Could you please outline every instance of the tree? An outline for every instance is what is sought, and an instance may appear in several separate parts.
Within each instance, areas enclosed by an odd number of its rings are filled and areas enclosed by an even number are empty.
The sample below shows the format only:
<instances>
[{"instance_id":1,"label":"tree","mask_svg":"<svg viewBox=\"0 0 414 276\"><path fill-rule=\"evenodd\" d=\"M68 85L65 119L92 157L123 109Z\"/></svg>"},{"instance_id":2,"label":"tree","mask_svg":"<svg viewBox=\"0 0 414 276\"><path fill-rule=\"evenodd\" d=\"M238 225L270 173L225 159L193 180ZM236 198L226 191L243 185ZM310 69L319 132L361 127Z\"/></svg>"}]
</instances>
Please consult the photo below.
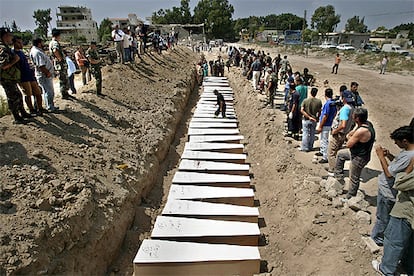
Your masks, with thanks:
<instances>
[{"instance_id":1,"label":"tree","mask_svg":"<svg viewBox=\"0 0 414 276\"><path fill-rule=\"evenodd\" d=\"M46 10L39 10L41 9L34 11L33 19L34 18L35 19L35 23L38 27L35 30L35 34L43 38L47 37L48 30L50 22L52 19L50 15L51 10L50 8Z\"/></svg>"},{"instance_id":2,"label":"tree","mask_svg":"<svg viewBox=\"0 0 414 276\"><path fill-rule=\"evenodd\" d=\"M234 7L226 0L200 0L197 5L194 9L194 23L200 24L203 23L205 24L205 29L207 38L222 38L226 40L234 40L234 32L233 28L232 15L234 12Z\"/></svg>"},{"instance_id":3,"label":"tree","mask_svg":"<svg viewBox=\"0 0 414 276\"><path fill-rule=\"evenodd\" d=\"M347 20L347 22L345 26L345 31L349 32L353 31L354 32L361 33L365 33L368 31L368 27L364 24L364 19L363 17L360 21L359 16L355 16Z\"/></svg>"},{"instance_id":4,"label":"tree","mask_svg":"<svg viewBox=\"0 0 414 276\"><path fill-rule=\"evenodd\" d=\"M396 34L396 35L401 31L409 31L407 39L408 38L410 40L414 40L414 23L410 23L406 24L402 24L395 27L391 30L391 32Z\"/></svg>"},{"instance_id":5,"label":"tree","mask_svg":"<svg viewBox=\"0 0 414 276\"><path fill-rule=\"evenodd\" d=\"M340 22L340 15L336 15L335 12L335 8L331 5L326 5L328 6L324 6L317 8L312 16L311 21L311 26L312 28L316 28L316 30L324 36L329 32L333 32L334 31L334 27Z\"/></svg>"},{"instance_id":6,"label":"tree","mask_svg":"<svg viewBox=\"0 0 414 276\"><path fill-rule=\"evenodd\" d=\"M171 9L167 9L165 10L161 9L156 12L154 12L151 19L153 23L158 24L187 24L192 23L192 18L190 10L189 3L190 0L181 0L181 6L179 7L174 7L170 10Z\"/></svg>"},{"instance_id":7,"label":"tree","mask_svg":"<svg viewBox=\"0 0 414 276\"><path fill-rule=\"evenodd\" d=\"M20 29L17 25L14 19L11 26L11 29L13 33L18 32L20 32Z\"/></svg>"},{"instance_id":8,"label":"tree","mask_svg":"<svg viewBox=\"0 0 414 276\"><path fill-rule=\"evenodd\" d=\"M99 27L98 30L98 35L99 39L101 42L105 42L113 39L111 37L112 27L112 23L108 18L104 18L101 22Z\"/></svg>"},{"instance_id":9,"label":"tree","mask_svg":"<svg viewBox=\"0 0 414 276\"><path fill-rule=\"evenodd\" d=\"M304 18L294 15L290 13L285 13L278 16L277 17L277 29L285 31L286 30L302 30L304 23ZM305 21L305 26L307 25Z\"/></svg>"}]
</instances>

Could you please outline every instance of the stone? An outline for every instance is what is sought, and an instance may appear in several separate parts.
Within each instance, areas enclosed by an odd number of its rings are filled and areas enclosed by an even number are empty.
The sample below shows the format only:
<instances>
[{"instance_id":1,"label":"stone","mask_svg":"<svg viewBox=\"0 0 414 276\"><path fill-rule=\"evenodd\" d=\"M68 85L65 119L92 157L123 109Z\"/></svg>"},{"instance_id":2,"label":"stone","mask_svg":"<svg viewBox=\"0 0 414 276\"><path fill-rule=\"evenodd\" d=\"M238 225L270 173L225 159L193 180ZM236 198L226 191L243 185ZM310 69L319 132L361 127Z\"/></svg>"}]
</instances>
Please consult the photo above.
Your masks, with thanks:
<instances>
[{"instance_id":1,"label":"stone","mask_svg":"<svg viewBox=\"0 0 414 276\"><path fill-rule=\"evenodd\" d=\"M335 178L331 177L328 177L328 178L325 185L325 190L328 191L332 189L334 189L338 194L342 193L343 187L339 181Z\"/></svg>"},{"instance_id":2,"label":"stone","mask_svg":"<svg viewBox=\"0 0 414 276\"><path fill-rule=\"evenodd\" d=\"M326 193L326 196L330 199L336 198L338 196L338 192L334 189L333 188L329 189Z\"/></svg>"},{"instance_id":3,"label":"stone","mask_svg":"<svg viewBox=\"0 0 414 276\"><path fill-rule=\"evenodd\" d=\"M362 237L362 239L365 243L367 245L368 251L369 249L371 253L374 254L380 251L380 247L376 244L372 238L368 237Z\"/></svg>"},{"instance_id":4,"label":"stone","mask_svg":"<svg viewBox=\"0 0 414 276\"><path fill-rule=\"evenodd\" d=\"M361 211L359 210L366 211L368 206L369 206L369 203L362 198L358 196L357 196L349 199L347 203L349 208L355 211Z\"/></svg>"},{"instance_id":5,"label":"stone","mask_svg":"<svg viewBox=\"0 0 414 276\"><path fill-rule=\"evenodd\" d=\"M47 199L41 198L36 201L36 206L39 210L44 211L49 211L53 208L52 207Z\"/></svg>"},{"instance_id":6,"label":"stone","mask_svg":"<svg viewBox=\"0 0 414 276\"><path fill-rule=\"evenodd\" d=\"M335 208L342 208L344 204L343 203L339 197L334 197L336 198L333 198L332 202L332 206Z\"/></svg>"},{"instance_id":7,"label":"stone","mask_svg":"<svg viewBox=\"0 0 414 276\"><path fill-rule=\"evenodd\" d=\"M365 224L370 224L371 222L371 217L369 213L362 211L358 211L355 216L356 220L360 223Z\"/></svg>"},{"instance_id":8,"label":"stone","mask_svg":"<svg viewBox=\"0 0 414 276\"><path fill-rule=\"evenodd\" d=\"M65 184L64 190L67 192L71 193L75 193L78 189L77 184L73 182L69 182Z\"/></svg>"}]
</instances>

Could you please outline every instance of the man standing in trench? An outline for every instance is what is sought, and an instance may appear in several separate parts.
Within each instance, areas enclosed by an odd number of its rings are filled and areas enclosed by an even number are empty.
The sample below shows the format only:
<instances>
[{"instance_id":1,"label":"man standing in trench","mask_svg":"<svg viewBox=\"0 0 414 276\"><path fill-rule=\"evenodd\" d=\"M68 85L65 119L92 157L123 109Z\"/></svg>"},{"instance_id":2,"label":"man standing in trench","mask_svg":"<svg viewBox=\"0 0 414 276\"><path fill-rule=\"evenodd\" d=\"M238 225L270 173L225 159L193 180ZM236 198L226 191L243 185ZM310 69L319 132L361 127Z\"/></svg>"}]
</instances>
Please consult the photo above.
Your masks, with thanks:
<instances>
[{"instance_id":1,"label":"man standing in trench","mask_svg":"<svg viewBox=\"0 0 414 276\"><path fill-rule=\"evenodd\" d=\"M224 98L222 94L218 92L219 91L215 89L213 92L215 93L213 94L217 96L217 102L218 108L215 112L215 117L217 117L220 113L221 112L223 118L227 117L226 116L226 104Z\"/></svg>"}]
</instances>

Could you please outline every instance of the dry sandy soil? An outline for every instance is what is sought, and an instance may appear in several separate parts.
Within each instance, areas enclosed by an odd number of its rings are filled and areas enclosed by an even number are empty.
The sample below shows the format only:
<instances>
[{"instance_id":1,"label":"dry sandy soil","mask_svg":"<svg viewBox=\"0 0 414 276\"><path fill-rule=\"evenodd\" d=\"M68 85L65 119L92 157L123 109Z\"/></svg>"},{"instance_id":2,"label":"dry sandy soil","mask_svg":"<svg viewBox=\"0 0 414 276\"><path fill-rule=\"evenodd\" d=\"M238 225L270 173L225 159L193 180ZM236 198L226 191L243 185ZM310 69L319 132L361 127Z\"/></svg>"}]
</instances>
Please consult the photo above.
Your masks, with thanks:
<instances>
[{"instance_id":1,"label":"dry sandy soil","mask_svg":"<svg viewBox=\"0 0 414 276\"><path fill-rule=\"evenodd\" d=\"M194 79L194 64L198 56L184 47L160 54L147 55L136 65L114 65L103 68L105 98L99 98L89 92L93 84L81 88L75 100L68 102L57 101L63 112L36 118L26 126L12 126L10 116L0 118L0 274L102 274L129 275L133 273L132 262L142 239L150 236L151 226L162 207L186 140L186 128L198 95ZM240 69L232 67L228 75L235 93L235 106L249 159L257 201L262 219L260 225L262 234L260 250L262 258L261 273L272 275L375 275L370 266L370 260L379 256L369 253L361 237L370 233L372 225L357 219L356 212L349 208L336 205L326 195L319 182L326 173L322 165L312 163L313 153L301 153L295 147L299 142L285 140L283 136L285 115L280 110L263 108L263 96L252 91L250 83L241 75ZM309 52L308 58L287 53L294 69L301 71L307 66L317 78L316 85L322 98L323 80L328 79L331 87L337 92L340 85L357 81L377 132L377 142L397 153L398 149L389 138L390 131L409 122L414 114L412 110L414 102L412 72L379 74L377 70L359 67L350 60L342 60L338 75L329 74L334 58L318 52ZM370 205L367 209L373 221L375 216L376 176L381 172L377 157L373 156L363 175L361 189ZM286 53L283 48L265 49L271 54ZM215 57L215 52L208 59Z\"/></svg>"}]
</instances>

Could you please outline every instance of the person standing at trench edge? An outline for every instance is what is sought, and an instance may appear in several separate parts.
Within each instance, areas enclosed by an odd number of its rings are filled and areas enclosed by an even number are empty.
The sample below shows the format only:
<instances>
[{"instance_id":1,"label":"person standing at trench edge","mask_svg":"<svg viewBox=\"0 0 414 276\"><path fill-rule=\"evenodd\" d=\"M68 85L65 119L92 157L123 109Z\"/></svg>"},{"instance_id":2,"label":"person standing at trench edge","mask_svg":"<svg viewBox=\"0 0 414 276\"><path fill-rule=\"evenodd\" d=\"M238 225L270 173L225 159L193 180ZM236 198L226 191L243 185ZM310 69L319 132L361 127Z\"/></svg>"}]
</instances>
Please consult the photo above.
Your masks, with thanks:
<instances>
[{"instance_id":1,"label":"person standing at trench edge","mask_svg":"<svg viewBox=\"0 0 414 276\"><path fill-rule=\"evenodd\" d=\"M222 94L218 92L219 91L215 89L213 92L215 93L213 94L217 96L217 102L218 108L215 112L215 117L217 117L220 113L221 112L223 118L227 117L226 116L226 104L224 98Z\"/></svg>"}]
</instances>

